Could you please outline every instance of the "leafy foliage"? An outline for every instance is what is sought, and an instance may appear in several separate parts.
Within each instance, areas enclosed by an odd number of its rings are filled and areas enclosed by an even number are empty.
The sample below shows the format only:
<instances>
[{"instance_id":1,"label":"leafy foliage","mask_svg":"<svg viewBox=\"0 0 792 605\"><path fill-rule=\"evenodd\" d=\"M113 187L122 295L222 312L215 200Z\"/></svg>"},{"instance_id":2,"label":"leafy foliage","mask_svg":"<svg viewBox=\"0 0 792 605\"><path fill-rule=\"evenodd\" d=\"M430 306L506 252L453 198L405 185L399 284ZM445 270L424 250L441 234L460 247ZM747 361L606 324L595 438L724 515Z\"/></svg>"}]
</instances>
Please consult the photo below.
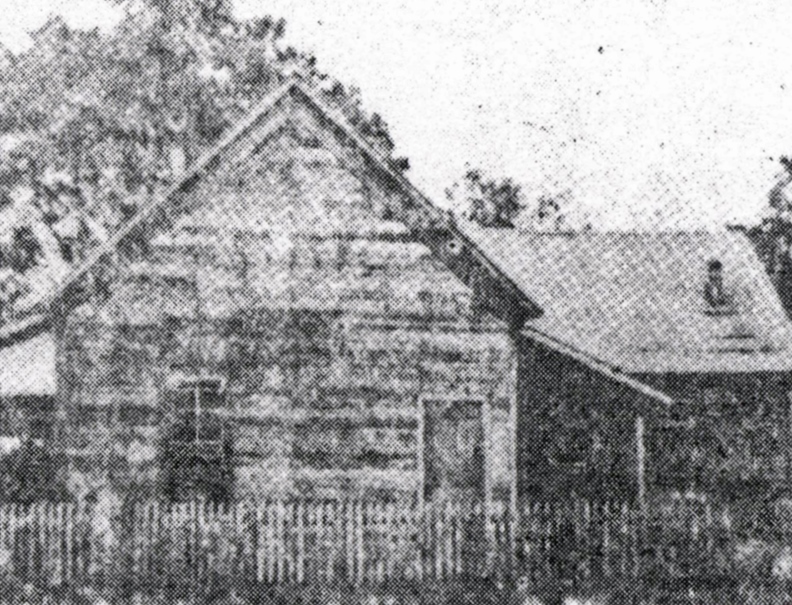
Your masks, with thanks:
<instances>
[{"instance_id":1,"label":"leafy foliage","mask_svg":"<svg viewBox=\"0 0 792 605\"><path fill-rule=\"evenodd\" d=\"M464 213L470 219L486 227L507 228L514 227L514 220L523 208L521 188L510 179L506 178L498 180L485 177L479 169L472 169L467 171L463 179L461 201L464 206ZM448 197L452 199L458 197L453 190L447 190ZM453 189L459 189L458 183Z\"/></svg>"},{"instance_id":2,"label":"leafy foliage","mask_svg":"<svg viewBox=\"0 0 792 605\"><path fill-rule=\"evenodd\" d=\"M792 159L785 157L780 157L781 170L768 194L768 213L759 224L749 228L747 232L773 281L788 315L792 316L792 256L790 252L792 246Z\"/></svg>"},{"instance_id":3,"label":"leafy foliage","mask_svg":"<svg viewBox=\"0 0 792 605\"><path fill-rule=\"evenodd\" d=\"M579 229L587 231L592 228L591 224L575 216L574 194L569 189L553 194L546 193L526 202L521 186L509 178L494 179L487 176L479 169L470 169L465 174L463 179L446 190L446 197L456 204L467 218L489 228L513 228L518 226L541 232L560 232ZM570 218L579 219L573 223Z\"/></svg>"},{"instance_id":4,"label":"leafy foliage","mask_svg":"<svg viewBox=\"0 0 792 605\"><path fill-rule=\"evenodd\" d=\"M568 215L572 202L573 195L571 190L565 190L556 195L542 194L536 201L532 214L533 222L536 229L540 231L550 231L559 232L568 229ZM583 229L590 229L590 225L586 224Z\"/></svg>"},{"instance_id":5,"label":"leafy foliage","mask_svg":"<svg viewBox=\"0 0 792 605\"><path fill-rule=\"evenodd\" d=\"M363 111L359 90L345 86L319 70L316 59L284 45L285 21L266 17L240 22L233 14L231 0L107 0L125 6L125 16L111 34L73 30L57 17L34 35L35 45L0 73L0 248L8 241L0 264L36 280L36 271L46 265L52 271L63 271L63 257L54 262L49 250L68 249L67 261L84 258L88 249L105 240L153 194L167 184L267 94L295 73L339 110L382 152L390 157L394 146L384 119ZM78 237L64 236L62 222L67 216L78 223ZM34 199L16 203L12 192L20 188L34 191ZM36 254L27 232L16 237L22 227L30 231L44 253ZM44 224L53 232L44 235L34 224ZM394 159L394 166L407 169L407 161ZM41 237L54 239L50 246Z\"/></svg>"}]
</instances>

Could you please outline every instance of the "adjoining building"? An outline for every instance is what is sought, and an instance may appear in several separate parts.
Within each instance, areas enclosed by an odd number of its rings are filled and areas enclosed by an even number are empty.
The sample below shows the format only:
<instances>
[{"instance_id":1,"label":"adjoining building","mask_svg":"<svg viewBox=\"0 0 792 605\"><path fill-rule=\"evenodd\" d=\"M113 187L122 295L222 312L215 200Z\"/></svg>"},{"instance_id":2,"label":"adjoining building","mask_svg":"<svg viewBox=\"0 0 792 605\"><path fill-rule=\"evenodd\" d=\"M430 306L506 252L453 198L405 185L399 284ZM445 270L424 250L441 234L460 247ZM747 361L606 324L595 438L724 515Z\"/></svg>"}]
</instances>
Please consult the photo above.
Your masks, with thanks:
<instances>
[{"instance_id":1,"label":"adjoining building","mask_svg":"<svg viewBox=\"0 0 792 605\"><path fill-rule=\"evenodd\" d=\"M630 486L641 463L645 490L655 494L698 492L736 499L761 489L766 494L782 493L790 487L792 444L790 424L790 395L792 379L792 328L772 284L748 239L741 232L601 233L551 234L487 231L466 224L466 231L544 312L540 317L530 319L522 330L519 399L519 469L522 492L537 497L574 492L609 495ZM618 389L608 375L637 382L664 396L648 401L642 388ZM635 448L640 437L645 441L641 449Z\"/></svg>"}]
</instances>

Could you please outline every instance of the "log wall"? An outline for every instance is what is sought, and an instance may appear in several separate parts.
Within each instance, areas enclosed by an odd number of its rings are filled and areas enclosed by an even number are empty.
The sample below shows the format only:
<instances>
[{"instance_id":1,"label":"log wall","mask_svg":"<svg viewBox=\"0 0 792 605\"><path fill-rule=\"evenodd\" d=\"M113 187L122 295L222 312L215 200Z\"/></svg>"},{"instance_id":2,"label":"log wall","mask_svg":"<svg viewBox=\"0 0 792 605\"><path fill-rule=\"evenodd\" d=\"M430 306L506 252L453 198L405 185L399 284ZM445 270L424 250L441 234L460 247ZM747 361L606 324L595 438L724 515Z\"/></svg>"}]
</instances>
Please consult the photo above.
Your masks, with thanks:
<instances>
[{"instance_id":1,"label":"log wall","mask_svg":"<svg viewBox=\"0 0 792 605\"><path fill-rule=\"evenodd\" d=\"M169 387L178 376L212 376L224 380L223 404L218 412L225 426L235 497L304 495L316 497L374 493L388 497L422 497L423 437L422 401L427 397L481 402L488 498L510 501L513 472L511 411L515 395L516 361L506 323L476 309L473 293L422 243L442 236L407 228L401 219L405 201L380 183L368 181L365 173L342 167L334 154L301 136L297 128L289 128L259 143L250 157L226 161L182 201L183 212L125 252L105 300L89 300L68 315L59 344L59 404L64 420L59 428L74 471L143 495L161 486L167 427L175 414Z\"/></svg>"}]
</instances>

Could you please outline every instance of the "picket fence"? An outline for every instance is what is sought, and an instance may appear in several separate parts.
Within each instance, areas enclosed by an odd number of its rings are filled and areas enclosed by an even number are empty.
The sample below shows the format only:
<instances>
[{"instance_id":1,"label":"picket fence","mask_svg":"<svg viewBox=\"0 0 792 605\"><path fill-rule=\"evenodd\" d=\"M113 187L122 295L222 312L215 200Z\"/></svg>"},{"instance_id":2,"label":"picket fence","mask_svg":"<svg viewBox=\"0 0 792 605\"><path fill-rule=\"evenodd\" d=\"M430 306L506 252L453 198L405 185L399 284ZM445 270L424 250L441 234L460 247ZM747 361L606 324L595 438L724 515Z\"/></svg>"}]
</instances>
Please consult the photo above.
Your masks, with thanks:
<instances>
[{"instance_id":1,"label":"picket fence","mask_svg":"<svg viewBox=\"0 0 792 605\"><path fill-rule=\"evenodd\" d=\"M258 503L240 502L233 505L141 503L107 511L97 506L68 503L0 506L0 572L37 584L105 585L115 582L154 586L199 585L224 578L271 584L333 583L374 584L403 580L441 580L466 577L527 575L534 578L567 575L578 577L639 577L643 574L712 575L730 573L729 563L718 566L719 554L729 543L730 536L709 508L687 518L677 525L664 523L658 528L627 504L534 504L523 507L516 520L504 506L486 511L453 503L423 507L370 502L267 501Z\"/></svg>"}]
</instances>

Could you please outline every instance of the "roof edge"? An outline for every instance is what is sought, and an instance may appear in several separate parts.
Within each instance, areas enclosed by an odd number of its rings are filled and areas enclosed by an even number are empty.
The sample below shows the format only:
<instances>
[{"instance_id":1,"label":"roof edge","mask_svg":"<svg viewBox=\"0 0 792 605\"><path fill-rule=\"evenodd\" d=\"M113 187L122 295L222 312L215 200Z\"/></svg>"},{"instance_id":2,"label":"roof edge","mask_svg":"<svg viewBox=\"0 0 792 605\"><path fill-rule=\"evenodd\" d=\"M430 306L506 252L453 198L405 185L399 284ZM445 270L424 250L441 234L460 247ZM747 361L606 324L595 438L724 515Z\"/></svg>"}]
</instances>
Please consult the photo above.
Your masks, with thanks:
<instances>
[{"instance_id":1,"label":"roof edge","mask_svg":"<svg viewBox=\"0 0 792 605\"><path fill-rule=\"evenodd\" d=\"M51 326L51 322L49 316L44 314L34 314L24 319L9 325L0 327L0 348L4 348L32 338L48 330Z\"/></svg>"},{"instance_id":2,"label":"roof edge","mask_svg":"<svg viewBox=\"0 0 792 605\"><path fill-rule=\"evenodd\" d=\"M541 307L526 294L474 241L458 227L453 216L437 206L403 174L393 168L390 159L369 143L339 110L329 106L315 95L314 91L305 86L301 78L295 78L293 84L295 89L324 114L354 142L356 146L393 179L417 204L435 215L442 220L445 227L458 239L463 242L476 261L480 263L500 282L504 284L509 292L521 301L529 315L538 316L542 311Z\"/></svg>"},{"instance_id":3,"label":"roof edge","mask_svg":"<svg viewBox=\"0 0 792 605\"><path fill-rule=\"evenodd\" d=\"M611 366L605 362L554 338L532 327L524 327L521 331L522 335L531 340L535 341L552 350L577 361L595 372L619 383L633 390L655 402L661 404L665 407L669 407L674 403L674 399L665 393L639 380L621 372L618 368Z\"/></svg>"},{"instance_id":4,"label":"roof edge","mask_svg":"<svg viewBox=\"0 0 792 605\"><path fill-rule=\"evenodd\" d=\"M72 270L63 281L59 283L50 297L50 302L56 300L73 284L86 273L106 254L112 251L147 218L190 182L200 177L219 156L248 130L268 111L290 92L296 83L296 79L292 78L260 101L256 108L237 124L210 149L205 152L191 167L187 168L181 178L173 183L160 193L152 198L150 203L141 209L129 222L124 225L101 246L95 250L79 265Z\"/></svg>"}]
</instances>

